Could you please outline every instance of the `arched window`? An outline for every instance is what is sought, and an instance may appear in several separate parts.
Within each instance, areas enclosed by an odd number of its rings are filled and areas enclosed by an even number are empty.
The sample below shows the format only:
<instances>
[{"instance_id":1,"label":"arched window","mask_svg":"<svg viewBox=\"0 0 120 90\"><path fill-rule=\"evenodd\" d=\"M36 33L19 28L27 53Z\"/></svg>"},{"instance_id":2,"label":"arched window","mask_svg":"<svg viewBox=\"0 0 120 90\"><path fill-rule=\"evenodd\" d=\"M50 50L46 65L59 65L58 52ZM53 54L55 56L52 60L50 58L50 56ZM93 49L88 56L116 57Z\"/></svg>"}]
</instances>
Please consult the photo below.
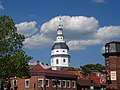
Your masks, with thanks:
<instances>
[{"instance_id":1,"label":"arched window","mask_svg":"<svg viewBox=\"0 0 120 90\"><path fill-rule=\"evenodd\" d=\"M63 62L66 62L65 58L64 60L63 58Z\"/></svg>"},{"instance_id":2,"label":"arched window","mask_svg":"<svg viewBox=\"0 0 120 90\"><path fill-rule=\"evenodd\" d=\"M56 64L59 64L59 62L57 58L56 60Z\"/></svg>"}]
</instances>

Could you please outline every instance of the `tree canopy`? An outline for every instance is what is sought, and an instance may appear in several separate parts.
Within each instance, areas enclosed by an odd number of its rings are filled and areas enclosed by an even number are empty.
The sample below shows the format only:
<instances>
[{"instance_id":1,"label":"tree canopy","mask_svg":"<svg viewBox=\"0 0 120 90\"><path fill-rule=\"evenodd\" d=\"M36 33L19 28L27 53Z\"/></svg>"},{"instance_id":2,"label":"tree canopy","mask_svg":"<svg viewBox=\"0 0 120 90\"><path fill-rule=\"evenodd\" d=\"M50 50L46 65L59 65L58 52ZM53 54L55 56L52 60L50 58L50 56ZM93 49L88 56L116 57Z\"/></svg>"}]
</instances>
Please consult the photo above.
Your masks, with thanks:
<instances>
[{"instance_id":1,"label":"tree canopy","mask_svg":"<svg viewBox=\"0 0 120 90\"><path fill-rule=\"evenodd\" d=\"M24 50L22 49L23 45L23 42L25 39L24 35L18 34L17 32L17 28L16 28L14 23L12 19L8 16L0 16L0 77L3 78L8 78L12 76L20 77L24 76L29 75L29 67L28 63L31 58L31 56L26 55Z\"/></svg>"},{"instance_id":2,"label":"tree canopy","mask_svg":"<svg viewBox=\"0 0 120 90\"><path fill-rule=\"evenodd\" d=\"M80 67L81 71L82 70L81 74L85 76L87 76L93 71L100 71L106 68L101 64L97 63L98 64L88 64L81 66Z\"/></svg>"}]
</instances>

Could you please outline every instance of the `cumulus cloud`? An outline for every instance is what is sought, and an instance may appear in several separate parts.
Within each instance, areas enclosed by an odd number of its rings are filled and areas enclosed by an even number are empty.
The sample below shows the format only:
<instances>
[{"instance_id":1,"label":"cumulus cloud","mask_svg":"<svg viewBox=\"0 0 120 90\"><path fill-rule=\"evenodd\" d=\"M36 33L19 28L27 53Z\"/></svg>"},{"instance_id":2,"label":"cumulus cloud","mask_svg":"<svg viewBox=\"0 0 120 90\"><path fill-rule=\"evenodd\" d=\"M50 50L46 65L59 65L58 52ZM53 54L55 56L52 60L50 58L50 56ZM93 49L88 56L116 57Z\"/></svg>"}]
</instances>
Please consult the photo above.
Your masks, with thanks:
<instances>
[{"instance_id":1,"label":"cumulus cloud","mask_svg":"<svg viewBox=\"0 0 120 90\"><path fill-rule=\"evenodd\" d=\"M93 0L93 2L98 3L104 3L106 1L104 0Z\"/></svg>"},{"instance_id":2,"label":"cumulus cloud","mask_svg":"<svg viewBox=\"0 0 120 90\"><path fill-rule=\"evenodd\" d=\"M4 10L4 8L0 0L0 11L3 10Z\"/></svg>"},{"instance_id":3,"label":"cumulus cloud","mask_svg":"<svg viewBox=\"0 0 120 90\"><path fill-rule=\"evenodd\" d=\"M55 40L56 35L59 24L62 24L63 26L65 39L67 42L67 43L71 50L85 49L90 46L93 45L97 45L104 44L109 41L112 40L116 40L120 39L120 26L108 26L100 27L99 25L99 21L93 17L77 16L59 16L51 19L50 21L46 22L41 26L40 31L40 32L35 35L31 36L33 37L26 38L24 44L26 48L34 48L38 49L47 47L47 46L51 45L52 48L52 45ZM61 20L58 19L61 18Z\"/></svg>"},{"instance_id":4,"label":"cumulus cloud","mask_svg":"<svg viewBox=\"0 0 120 90\"><path fill-rule=\"evenodd\" d=\"M48 38L45 36L38 34L35 35L30 38L26 38L24 42L24 47L26 48L35 49L39 49L47 47L51 42L52 44L52 40L49 38Z\"/></svg>"},{"instance_id":5,"label":"cumulus cloud","mask_svg":"<svg viewBox=\"0 0 120 90\"><path fill-rule=\"evenodd\" d=\"M109 39L116 38L120 36L120 26L106 26L98 29L96 34L96 38L99 38L104 40L105 39Z\"/></svg>"},{"instance_id":6,"label":"cumulus cloud","mask_svg":"<svg viewBox=\"0 0 120 90\"><path fill-rule=\"evenodd\" d=\"M33 21L31 22L23 22L15 25L17 28L17 32L26 36L27 37L31 36L32 35L38 30L36 26L37 22Z\"/></svg>"},{"instance_id":7,"label":"cumulus cloud","mask_svg":"<svg viewBox=\"0 0 120 90\"><path fill-rule=\"evenodd\" d=\"M62 24L64 29L65 37L69 39L78 39L75 37L78 36L76 37L86 38L85 35L85 34L89 34L87 37L97 29L99 25L98 26L98 21L93 17L76 16L74 16L70 17L72 16L62 16L61 18L63 19L59 20L60 17L56 17L52 19L48 22L44 23L41 27L41 31L43 35L46 35L50 37L51 39L55 33L57 28L58 28L59 24ZM72 35L76 35L76 36L72 36Z\"/></svg>"}]
</instances>

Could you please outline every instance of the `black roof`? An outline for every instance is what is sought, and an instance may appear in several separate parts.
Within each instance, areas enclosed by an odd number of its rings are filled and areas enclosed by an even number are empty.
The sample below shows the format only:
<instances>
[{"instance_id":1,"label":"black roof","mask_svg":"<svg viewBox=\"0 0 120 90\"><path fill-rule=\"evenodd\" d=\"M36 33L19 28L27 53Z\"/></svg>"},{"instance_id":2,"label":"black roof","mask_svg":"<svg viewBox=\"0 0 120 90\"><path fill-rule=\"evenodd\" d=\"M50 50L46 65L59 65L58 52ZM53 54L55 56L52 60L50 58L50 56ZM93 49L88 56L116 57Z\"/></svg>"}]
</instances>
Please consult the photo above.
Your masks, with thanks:
<instances>
[{"instance_id":1,"label":"black roof","mask_svg":"<svg viewBox=\"0 0 120 90\"><path fill-rule=\"evenodd\" d=\"M69 47L65 44L67 43L55 43L52 48L52 50L55 49L68 49L69 51Z\"/></svg>"},{"instance_id":2,"label":"black roof","mask_svg":"<svg viewBox=\"0 0 120 90\"><path fill-rule=\"evenodd\" d=\"M62 28L58 28L57 30L64 30Z\"/></svg>"}]
</instances>

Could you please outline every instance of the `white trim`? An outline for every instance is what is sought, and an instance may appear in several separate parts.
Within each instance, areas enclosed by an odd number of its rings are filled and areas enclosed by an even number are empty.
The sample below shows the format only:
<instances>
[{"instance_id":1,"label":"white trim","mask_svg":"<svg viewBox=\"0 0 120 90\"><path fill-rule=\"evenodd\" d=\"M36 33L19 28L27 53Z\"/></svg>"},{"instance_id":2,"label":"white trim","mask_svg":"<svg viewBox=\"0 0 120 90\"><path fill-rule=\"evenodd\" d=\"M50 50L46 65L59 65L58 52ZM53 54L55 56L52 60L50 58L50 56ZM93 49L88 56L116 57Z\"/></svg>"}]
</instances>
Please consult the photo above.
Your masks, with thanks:
<instances>
[{"instance_id":1,"label":"white trim","mask_svg":"<svg viewBox=\"0 0 120 90\"><path fill-rule=\"evenodd\" d=\"M46 83L46 80L48 80L48 85L44 85L47 87L49 87L49 79L46 79L45 80Z\"/></svg>"},{"instance_id":2,"label":"white trim","mask_svg":"<svg viewBox=\"0 0 120 90\"><path fill-rule=\"evenodd\" d=\"M38 87L43 87L43 79L38 78L38 83L37 84L38 84ZM39 81L42 81L41 84L39 83ZM40 84L40 85L39 85Z\"/></svg>"},{"instance_id":3,"label":"white trim","mask_svg":"<svg viewBox=\"0 0 120 90\"><path fill-rule=\"evenodd\" d=\"M56 80L54 79L52 79L52 87L56 87L56 85L53 86L53 82L54 80L56 84Z\"/></svg>"},{"instance_id":4,"label":"white trim","mask_svg":"<svg viewBox=\"0 0 120 90\"><path fill-rule=\"evenodd\" d=\"M15 82L14 84L15 80L12 80L12 85L15 86ZM16 81L16 86L17 84L17 79Z\"/></svg>"},{"instance_id":5,"label":"white trim","mask_svg":"<svg viewBox=\"0 0 120 90\"><path fill-rule=\"evenodd\" d=\"M70 80L67 80L67 88L69 88L71 87L71 85ZM69 87L68 87L68 83L69 83Z\"/></svg>"},{"instance_id":6,"label":"white trim","mask_svg":"<svg viewBox=\"0 0 120 90\"><path fill-rule=\"evenodd\" d=\"M58 80L57 83L57 86L60 87L61 87L61 80ZM60 85L58 85L58 81L60 82Z\"/></svg>"},{"instance_id":7,"label":"white trim","mask_svg":"<svg viewBox=\"0 0 120 90\"><path fill-rule=\"evenodd\" d=\"M66 88L66 80L64 80L63 79L62 86L64 81L65 81L65 86L62 87L65 88Z\"/></svg>"},{"instance_id":8,"label":"white trim","mask_svg":"<svg viewBox=\"0 0 120 90\"><path fill-rule=\"evenodd\" d=\"M72 88L75 88L76 86L75 81L72 81ZM73 85L74 82L74 87Z\"/></svg>"},{"instance_id":9,"label":"white trim","mask_svg":"<svg viewBox=\"0 0 120 90\"><path fill-rule=\"evenodd\" d=\"M30 79L25 79L25 88L29 88L30 86ZM28 86L26 82L28 81Z\"/></svg>"}]
</instances>

